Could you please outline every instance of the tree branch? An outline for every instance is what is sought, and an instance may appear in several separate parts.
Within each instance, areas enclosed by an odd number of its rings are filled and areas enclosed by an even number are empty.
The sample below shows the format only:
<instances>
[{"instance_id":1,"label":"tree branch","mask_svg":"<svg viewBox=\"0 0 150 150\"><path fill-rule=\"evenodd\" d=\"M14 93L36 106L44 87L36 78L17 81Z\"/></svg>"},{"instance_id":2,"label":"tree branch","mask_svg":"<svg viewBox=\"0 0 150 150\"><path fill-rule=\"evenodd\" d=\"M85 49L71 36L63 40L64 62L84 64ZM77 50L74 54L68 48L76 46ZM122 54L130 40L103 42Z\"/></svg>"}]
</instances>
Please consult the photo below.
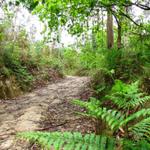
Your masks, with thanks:
<instances>
[{"instance_id":1,"label":"tree branch","mask_svg":"<svg viewBox=\"0 0 150 150\"><path fill-rule=\"evenodd\" d=\"M136 26L140 26L141 28L141 25L136 22L127 14L122 11L119 11L119 14L125 17L135 24ZM116 16L116 12L112 10L111 10L114 16Z\"/></svg>"},{"instance_id":2,"label":"tree branch","mask_svg":"<svg viewBox=\"0 0 150 150\"><path fill-rule=\"evenodd\" d=\"M138 3L140 2L134 2L136 3L129 2L131 3L123 4L123 6L128 7L132 6L136 6L144 10L150 10L150 6L142 4Z\"/></svg>"},{"instance_id":3,"label":"tree branch","mask_svg":"<svg viewBox=\"0 0 150 150\"><path fill-rule=\"evenodd\" d=\"M144 5L139 3L134 3L132 4L144 10L150 10L150 7L148 5Z\"/></svg>"}]
</instances>

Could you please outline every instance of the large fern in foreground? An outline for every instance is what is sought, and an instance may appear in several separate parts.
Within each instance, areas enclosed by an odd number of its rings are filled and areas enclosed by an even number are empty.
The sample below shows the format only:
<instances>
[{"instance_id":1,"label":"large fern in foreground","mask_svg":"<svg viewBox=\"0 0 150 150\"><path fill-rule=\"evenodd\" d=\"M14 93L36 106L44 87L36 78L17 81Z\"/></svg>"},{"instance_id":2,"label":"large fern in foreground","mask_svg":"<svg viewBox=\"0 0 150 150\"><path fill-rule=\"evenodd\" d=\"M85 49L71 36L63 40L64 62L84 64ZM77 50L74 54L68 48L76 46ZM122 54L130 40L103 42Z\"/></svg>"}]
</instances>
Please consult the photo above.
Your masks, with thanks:
<instances>
[{"instance_id":1,"label":"large fern in foreground","mask_svg":"<svg viewBox=\"0 0 150 150\"><path fill-rule=\"evenodd\" d=\"M73 133L69 132L28 132L21 132L23 133L19 133L18 136L20 138L25 139L33 143L37 143L42 149L47 150L116 150L120 148L122 149L120 150L149 150L150 148L150 143L146 142L147 141L134 142L130 140L124 139L116 140L113 138L100 135L88 134L82 135L81 133L77 132Z\"/></svg>"},{"instance_id":2,"label":"large fern in foreground","mask_svg":"<svg viewBox=\"0 0 150 150\"><path fill-rule=\"evenodd\" d=\"M141 138L147 134L149 134L146 136L149 140L150 136L150 130L148 125L150 124L150 118L149 120L150 114L150 109L144 109L144 108L132 114L130 114L127 116L122 112L115 109L108 109L105 107L103 107L97 106L97 109L95 104L94 108L93 106L93 102L84 102L79 100L74 100L74 103L81 106L86 108L87 110L87 112L85 113L78 113L85 116L96 118L99 119L101 119L107 123L107 124L110 128L112 130L115 132L120 130L121 128L124 133L123 129L127 127L128 126L130 130L126 132L130 132L135 133L135 129L130 127L134 126L140 130L136 130L137 132L142 131L143 131L143 134L136 134L140 137L138 138ZM130 125L131 122L139 119L139 121L134 123L134 125L132 124ZM147 117L146 118L145 120L143 117ZM134 130L134 132L131 131ZM93 99L91 100L93 101Z\"/></svg>"},{"instance_id":3,"label":"large fern in foreground","mask_svg":"<svg viewBox=\"0 0 150 150\"><path fill-rule=\"evenodd\" d=\"M115 145L116 147L115 141L113 138L109 138L109 137L92 134L90 134L82 135L81 133L77 132L72 133L70 132L51 132L53 133L47 132L21 132L23 133L19 133L18 136L24 139L26 139L30 141L31 142L37 143L43 148L49 150L54 148L56 150L95 150L115 150Z\"/></svg>"},{"instance_id":4,"label":"large fern in foreground","mask_svg":"<svg viewBox=\"0 0 150 150\"><path fill-rule=\"evenodd\" d=\"M112 102L109 104L115 104L113 109L110 105L104 107L102 103L101 105L99 101L94 98L90 98L92 99L88 102L86 102L79 100L74 100L73 103L82 107L86 108L86 113L80 113L80 114L99 119L103 120L110 128L110 129L114 131L114 133L119 132L121 131L122 133L126 138L131 136L131 134L134 139L146 139L150 142L150 128L149 130L150 124L150 108L146 109L141 107L146 102L150 100L150 96L145 96L145 94L139 91L138 84L138 82L132 83L133 84L129 84L121 83L123 82L117 80L110 93L110 94L105 97L107 99Z\"/></svg>"},{"instance_id":5,"label":"large fern in foreground","mask_svg":"<svg viewBox=\"0 0 150 150\"><path fill-rule=\"evenodd\" d=\"M84 116L96 118L104 120L112 130L116 130L118 129L121 122L124 121L125 115L124 115L120 112L116 110L110 109L105 108L107 107L100 107L98 103L98 100L97 100L93 98L91 98L89 102L85 102L80 100L74 100L73 103L81 107L82 107L86 108L87 112L86 113L82 113L78 112L78 114L84 115Z\"/></svg>"}]
</instances>

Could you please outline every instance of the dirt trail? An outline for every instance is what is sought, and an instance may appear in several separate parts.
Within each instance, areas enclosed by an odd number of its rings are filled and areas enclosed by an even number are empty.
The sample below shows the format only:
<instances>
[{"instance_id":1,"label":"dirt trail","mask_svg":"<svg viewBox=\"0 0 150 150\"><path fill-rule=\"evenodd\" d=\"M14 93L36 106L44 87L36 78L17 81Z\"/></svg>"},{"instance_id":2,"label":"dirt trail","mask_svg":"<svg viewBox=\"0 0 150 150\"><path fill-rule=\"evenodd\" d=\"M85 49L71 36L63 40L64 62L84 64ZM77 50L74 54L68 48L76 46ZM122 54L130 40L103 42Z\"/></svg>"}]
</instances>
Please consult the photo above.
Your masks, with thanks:
<instances>
[{"instance_id":1,"label":"dirt trail","mask_svg":"<svg viewBox=\"0 0 150 150\"><path fill-rule=\"evenodd\" d=\"M59 82L52 84L51 84L46 87L44 87L33 92L20 97L14 100L4 101L0 101L0 150L28 150L27 145L23 146L18 144L15 139L15 136L16 132L21 131L37 130L40 128L42 119L47 112L47 110L53 106L55 106L51 108L57 108L59 111L59 106L62 102L63 100L63 104L66 101L70 101L75 98L79 98L80 95L87 89L90 82L90 79L86 77L73 77L69 76L64 79L63 79ZM64 105L60 105L61 107L64 107ZM63 108L65 111L66 109L67 108ZM63 117L63 112L61 114Z\"/></svg>"}]
</instances>

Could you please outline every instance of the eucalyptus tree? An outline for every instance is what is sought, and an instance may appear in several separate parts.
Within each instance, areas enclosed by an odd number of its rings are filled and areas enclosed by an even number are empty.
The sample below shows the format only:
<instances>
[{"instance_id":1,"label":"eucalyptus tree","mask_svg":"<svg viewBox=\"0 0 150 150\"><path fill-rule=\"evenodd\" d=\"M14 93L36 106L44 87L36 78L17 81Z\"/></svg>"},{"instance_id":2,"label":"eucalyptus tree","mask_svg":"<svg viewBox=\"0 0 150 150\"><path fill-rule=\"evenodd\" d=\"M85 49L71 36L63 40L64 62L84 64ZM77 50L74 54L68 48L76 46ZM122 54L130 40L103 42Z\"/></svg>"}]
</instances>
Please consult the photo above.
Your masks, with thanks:
<instances>
[{"instance_id":1,"label":"eucalyptus tree","mask_svg":"<svg viewBox=\"0 0 150 150\"><path fill-rule=\"evenodd\" d=\"M137 25L139 25L132 17L129 13L127 13L125 8L135 6L145 10L150 10L149 1L147 0L118 0L120 1L112 0L61 0L17 0L17 4L20 2L22 2L31 10L38 14L42 21L47 21L48 25L52 32L58 30L60 25L61 26L67 26L67 30L72 34L80 34L86 31L87 25L88 20L93 17L100 11L102 7L104 11L106 11L108 15L107 20L107 46L108 48L112 48L114 44L113 31L113 19L112 15L116 19L118 27L118 48L122 47L121 46L121 23L122 17L128 19L132 22Z\"/></svg>"}]
</instances>

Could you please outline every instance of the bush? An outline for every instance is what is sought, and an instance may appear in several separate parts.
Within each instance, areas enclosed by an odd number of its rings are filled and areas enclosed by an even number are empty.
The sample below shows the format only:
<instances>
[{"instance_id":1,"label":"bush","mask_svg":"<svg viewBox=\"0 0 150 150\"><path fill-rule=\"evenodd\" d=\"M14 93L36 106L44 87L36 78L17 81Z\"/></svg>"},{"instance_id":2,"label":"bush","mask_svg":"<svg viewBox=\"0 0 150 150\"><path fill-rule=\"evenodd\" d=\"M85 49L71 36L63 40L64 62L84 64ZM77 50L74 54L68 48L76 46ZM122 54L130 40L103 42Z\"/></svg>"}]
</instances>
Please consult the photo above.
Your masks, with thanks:
<instances>
[{"instance_id":1,"label":"bush","mask_svg":"<svg viewBox=\"0 0 150 150\"><path fill-rule=\"evenodd\" d=\"M62 57L63 61L62 60L63 65L63 68L65 73L68 74L75 74L78 69L80 68L80 66L79 62L80 64L79 59L79 53L75 50L71 48L65 48L67 49L62 49L63 55L62 53L63 57L62 55L63 59Z\"/></svg>"},{"instance_id":2,"label":"bush","mask_svg":"<svg viewBox=\"0 0 150 150\"><path fill-rule=\"evenodd\" d=\"M62 73L62 66L61 59L55 55L51 53L50 48L46 46L44 42L31 43L28 39L28 37L25 31L23 30L18 31L17 33L13 31L11 25L11 21L7 21L7 18L6 21L2 21L2 24L0 24L0 75L0 79L4 78L9 79L9 77L14 76L19 86L23 91L27 91L32 89L33 86L36 87L33 83L36 83L37 80L41 80L45 81L45 80L49 81L52 80L48 78L50 77L46 72L44 77L43 72L43 70L47 70L46 69L50 71L51 70L47 68L51 68L56 71L51 71L50 75L54 76L54 72L60 72L61 75ZM43 75L36 75L38 74L42 73L41 74Z\"/></svg>"}]
</instances>

